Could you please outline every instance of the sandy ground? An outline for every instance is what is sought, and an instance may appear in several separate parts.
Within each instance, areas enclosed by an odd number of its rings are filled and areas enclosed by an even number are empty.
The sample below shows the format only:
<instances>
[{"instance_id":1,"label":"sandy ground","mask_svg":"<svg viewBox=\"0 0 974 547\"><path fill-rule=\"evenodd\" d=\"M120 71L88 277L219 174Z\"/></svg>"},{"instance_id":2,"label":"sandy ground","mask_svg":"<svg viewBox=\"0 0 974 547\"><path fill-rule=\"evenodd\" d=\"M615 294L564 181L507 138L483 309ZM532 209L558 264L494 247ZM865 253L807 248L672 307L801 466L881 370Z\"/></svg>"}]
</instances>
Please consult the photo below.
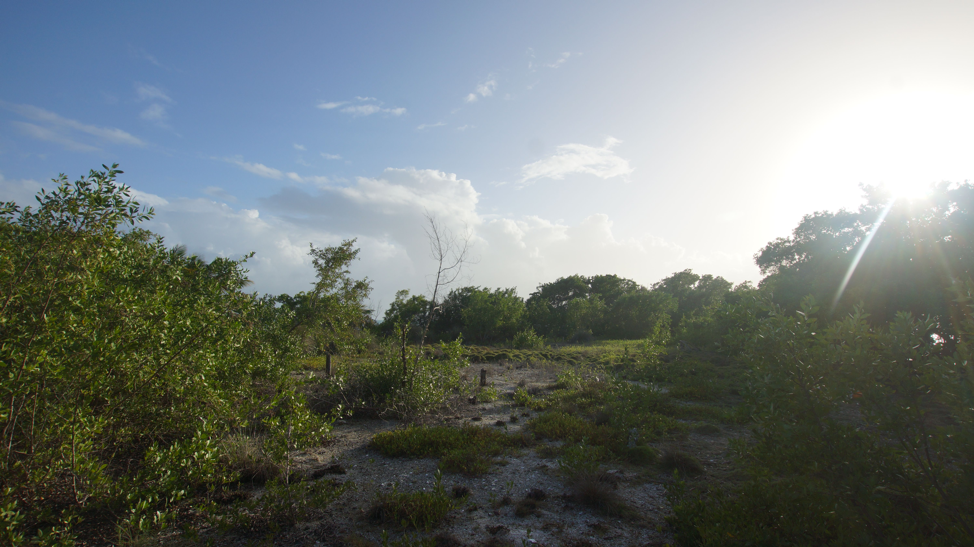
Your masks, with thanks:
<instances>
[{"instance_id":1,"label":"sandy ground","mask_svg":"<svg viewBox=\"0 0 974 547\"><path fill-rule=\"evenodd\" d=\"M615 484L615 491L636 516L625 518L610 518L574 501L562 478L557 474L557 461L539 456L535 447L505 457L485 475L473 478L446 473L441 480L448 493L455 486L467 487L470 493L439 527L417 535L439 537L437 545L538 545L551 546L618 545L631 546L663 545L674 542L664 518L671 512L664 492L669 476L655 468L641 468L622 464L606 469ZM383 526L371 523L366 515L376 496L395 487L402 492L433 489L437 465L436 459L387 458L369 445L374 434L406 426L397 420L352 418L335 422L331 440L321 447L295 454L298 472L309 475L337 462L345 473L324 475L326 480L351 481L356 487L333 503L323 520L301 523L294 529L267 540L202 534L218 545L272 544L277 545L383 545ZM513 433L520 430L537 413L512 406L509 395L518 387L549 389L556 378L556 370L503 363L471 366L466 372L472 382L484 367L488 370L488 383L493 383L501 395L495 402L474 404L460 399L447 412L425 418L423 423L459 426L464 423L497 427ZM680 448L698 456L707 473L719 475L728 471L727 434L712 435L689 434L676 441ZM545 497L534 514L523 517L515 516L515 503L537 488ZM402 532L386 528L388 541L402 539Z\"/></svg>"}]
</instances>

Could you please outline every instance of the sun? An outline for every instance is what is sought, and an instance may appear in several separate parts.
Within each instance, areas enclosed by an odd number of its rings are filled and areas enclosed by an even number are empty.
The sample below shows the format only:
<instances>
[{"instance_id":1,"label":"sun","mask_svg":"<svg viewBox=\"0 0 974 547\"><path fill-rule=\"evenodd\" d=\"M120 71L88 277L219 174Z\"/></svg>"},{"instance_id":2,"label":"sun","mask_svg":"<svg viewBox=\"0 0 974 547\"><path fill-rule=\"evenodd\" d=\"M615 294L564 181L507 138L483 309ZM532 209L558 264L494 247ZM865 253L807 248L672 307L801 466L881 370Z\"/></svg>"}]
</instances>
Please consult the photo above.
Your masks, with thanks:
<instances>
[{"instance_id":1,"label":"sun","mask_svg":"<svg viewBox=\"0 0 974 547\"><path fill-rule=\"evenodd\" d=\"M960 182L974 178L974 97L933 91L916 91L880 96L837 111L833 116L824 119L796 149L787 168L779 180L777 201L785 230L790 231L803 214L819 210L856 209L862 200L861 184L886 187L897 200L923 197L934 183L946 180Z\"/></svg>"}]
</instances>

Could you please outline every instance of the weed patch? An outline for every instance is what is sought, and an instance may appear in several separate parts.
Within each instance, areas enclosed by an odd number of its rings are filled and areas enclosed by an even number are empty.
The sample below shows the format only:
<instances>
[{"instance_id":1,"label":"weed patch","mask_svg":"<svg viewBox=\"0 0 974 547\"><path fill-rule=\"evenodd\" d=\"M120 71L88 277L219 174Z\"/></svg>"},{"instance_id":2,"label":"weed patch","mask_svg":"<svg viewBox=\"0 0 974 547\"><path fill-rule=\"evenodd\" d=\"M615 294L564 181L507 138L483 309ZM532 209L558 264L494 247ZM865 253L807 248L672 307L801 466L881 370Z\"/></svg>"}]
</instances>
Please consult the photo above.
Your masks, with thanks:
<instances>
[{"instance_id":1,"label":"weed patch","mask_svg":"<svg viewBox=\"0 0 974 547\"><path fill-rule=\"evenodd\" d=\"M372 522L395 526L401 529L415 529L430 530L441 522L451 510L456 507L456 501L446 493L442 485L441 475L437 473L436 482L432 491L424 491L409 493L402 493L395 489L390 493L380 494L373 503L368 513L368 517Z\"/></svg>"},{"instance_id":2,"label":"weed patch","mask_svg":"<svg viewBox=\"0 0 974 547\"><path fill-rule=\"evenodd\" d=\"M412 427L402 430L379 433L372 438L372 445L386 456L397 457L441 457L440 468L449 472L461 473L472 476L486 473L493 462L492 458L514 449L530 445L533 440L527 435L512 435L493 429L468 425L459 428L443 427Z\"/></svg>"}]
</instances>

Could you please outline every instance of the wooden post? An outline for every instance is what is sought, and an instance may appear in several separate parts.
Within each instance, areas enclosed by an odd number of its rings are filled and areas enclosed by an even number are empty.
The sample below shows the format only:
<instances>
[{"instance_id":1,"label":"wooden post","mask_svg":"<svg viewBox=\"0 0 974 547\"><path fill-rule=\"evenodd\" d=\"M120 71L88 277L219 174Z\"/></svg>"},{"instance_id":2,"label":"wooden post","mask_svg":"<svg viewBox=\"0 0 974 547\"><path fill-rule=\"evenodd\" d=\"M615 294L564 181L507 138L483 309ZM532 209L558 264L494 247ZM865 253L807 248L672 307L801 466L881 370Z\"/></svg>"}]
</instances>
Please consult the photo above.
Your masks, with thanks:
<instances>
[{"instance_id":1,"label":"wooden post","mask_svg":"<svg viewBox=\"0 0 974 547\"><path fill-rule=\"evenodd\" d=\"M482 368L480 374L480 385L481 387L485 387L487 382L487 372L486 368Z\"/></svg>"},{"instance_id":2,"label":"wooden post","mask_svg":"<svg viewBox=\"0 0 974 547\"><path fill-rule=\"evenodd\" d=\"M325 373L327 377L331 377L332 375L331 360L331 355L326 353Z\"/></svg>"}]
</instances>

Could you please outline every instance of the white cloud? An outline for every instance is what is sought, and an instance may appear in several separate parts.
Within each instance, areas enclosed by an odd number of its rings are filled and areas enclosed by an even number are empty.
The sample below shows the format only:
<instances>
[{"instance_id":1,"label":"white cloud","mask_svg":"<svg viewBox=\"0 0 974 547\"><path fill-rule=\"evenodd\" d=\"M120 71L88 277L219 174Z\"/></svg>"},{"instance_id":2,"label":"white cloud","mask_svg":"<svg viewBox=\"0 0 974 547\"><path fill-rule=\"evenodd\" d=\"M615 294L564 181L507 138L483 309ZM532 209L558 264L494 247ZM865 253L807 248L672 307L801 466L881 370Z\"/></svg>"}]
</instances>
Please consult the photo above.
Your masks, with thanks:
<instances>
[{"instance_id":1,"label":"white cloud","mask_svg":"<svg viewBox=\"0 0 974 547\"><path fill-rule=\"evenodd\" d=\"M143 207L161 207L169 204L169 201L160 196L146 192L144 192L134 189L130 189L133 198Z\"/></svg>"},{"instance_id":2,"label":"white cloud","mask_svg":"<svg viewBox=\"0 0 974 547\"><path fill-rule=\"evenodd\" d=\"M0 101L0 105L26 118L47 124L46 129L32 124L22 124L32 126L26 129L27 133L36 138L62 143L70 149L94 151L98 148L85 144L77 143L74 138L67 134L72 130L107 141L118 144L124 144L142 147L146 144L140 139L120 129L107 127L101 127L84 123L63 117L57 114L35 106L12 104ZM75 143L71 145L65 144L69 142Z\"/></svg>"},{"instance_id":3,"label":"white cloud","mask_svg":"<svg viewBox=\"0 0 974 547\"><path fill-rule=\"evenodd\" d=\"M15 121L12 124L16 127L24 134L35 139L56 143L62 145L66 150L89 152L100 151L99 148L78 142L53 130L35 125L31 123Z\"/></svg>"},{"instance_id":4,"label":"white cloud","mask_svg":"<svg viewBox=\"0 0 974 547\"><path fill-rule=\"evenodd\" d=\"M328 110L343 107L339 111L356 117L361 116L369 116L377 113L381 113L396 116L400 116L406 113L408 109L401 107L397 107L389 108L383 107L383 102L373 97L356 96L355 100L363 104L350 104L350 101L324 102L317 105L318 108Z\"/></svg>"},{"instance_id":5,"label":"white cloud","mask_svg":"<svg viewBox=\"0 0 974 547\"><path fill-rule=\"evenodd\" d=\"M497 84L496 79L490 75L489 79L477 85L475 91L467 95L465 99L466 102L475 102L479 99L478 95L485 98L493 95L493 91L497 88Z\"/></svg>"},{"instance_id":6,"label":"white cloud","mask_svg":"<svg viewBox=\"0 0 974 547\"><path fill-rule=\"evenodd\" d=\"M294 142L293 146L296 150L301 151L305 151L307 150L305 146L295 143Z\"/></svg>"},{"instance_id":7,"label":"white cloud","mask_svg":"<svg viewBox=\"0 0 974 547\"><path fill-rule=\"evenodd\" d=\"M383 113L390 114L394 116L400 116L406 112L406 108L384 108L375 104L363 104L344 107L339 111L356 116L368 116L377 113Z\"/></svg>"},{"instance_id":8,"label":"white cloud","mask_svg":"<svg viewBox=\"0 0 974 547\"><path fill-rule=\"evenodd\" d=\"M290 172L286 176L291 180L301 183L311 183L320 185L324 185L330 182L328 178L324 176L302 176L294 172Z\"/></svg>"},{"instance_id":9,"label":"white cloud","mask_svg":"<svg viewBox=\"0 0 974 547\"><path fill-rule=\"evenodd\" d=\"M447 125L443 122L436 122L438 123L428 124L421 124L415 129L419 130L423 130L429 128L444 126Z\"/></svg>"},{"instance_id":10,"label":"white cloud","mask_svg":"<svg viewBox=\"0 0 974 547\"><path fill-rule=\"evenodd\" d=\"M28 206L36 206L36 202L34 198L44 187L40 183L32 179L23 179L17 180L7 179L0 173L0 201L10 202L14 202L22 208ZM48 187L49 191L53 186L52 182Z\"/></svg>"},{"instance_id":11,"label":"white cloud","mask_svg":"<svg viewBox=\"0 0 974 547\"><path fill-rule=\"evenodd\" d=\"M569 52L563 52L558 60L552 63L545 65L549 68L556 69L565 64L572 54Z\"/></svg>"},{"instance_id":12,"label":"white cloud","mask_svg":"<svg viewBox=\"0 0 974 547\"><path fill-rule=\"evenodd\" d=\"M147 121L156 122L163 122L168 116L164 105L157 103L153 103L140 114L140 118Z\"/></svg>"},{"instance_id":13,"label":"white cloud","mask_svg":"<svg viewBox=\"0 0 974 547\"><path fill-rule=\"evenodd\" d=\"M321 156L329 160L341 160L343 156L335 154L321 153Z\"/></svg>"},{"instance_id":14,"label":"white cloud","mask_svg":"<svg viewBox=\"0 0 974 547\"><path fill-rule=\"evenodd\" d=\"M281 171L259 163L252 163L244 161L239 157L235 157L233 158L222 158L223 160L236 165L252 173L262 177L278 180L282 179L285 174Z\"/></svg>"},{"instance_id":15,"label":"white cloud","mask_svg":"<svg viewBox=\"0 0 974 547\"><path fill-rule=\"evenodd\" d=\"M373 104L361 105L349 106L341 109L341 112L351 114L357 116L367 116L382 111L380 106Z\"/></svg>"},{"instance_id":16,"label":"white cloud","mask_svg":"<svg viewBox=\"0 0 974 547\"><path fill-rule=\"evenodd\" d=\"M171 104L173 101L164 91L157 87L138 82L135 85L137 97L137 101L145 101L149 100L166 102Z\"/></svg>"},{"instance_id":17,"label":"white cloud","mask_svg":"<svg viewBox=\"0 0 974 547\"><path fill-rule=\"evenodd\" d=\"M203 193L212 197L228 202L233 203L237 203L237 198L222 188L214 186L209 186L203 190Z\"/></svg>"},{"instance_id":18,"label":"white cloud","mask_svg":"<svg viewBox=\"0 0 974 547\"><path fill-rule=\"evenodd\" d=\"M428 274L435 269L423 229L424 212L431 212L449 230L470 233L473 255L481 260L471 266L465 283L494 287L515 287L525 297L541 283L572 274L618 274L648 286L677 270L702 266L709 272L725 276L748 266L749 257L689 254L683 247L647 234L620 234L606 214L594 214L575 224L557 222L535 216L511 218L479 213L479 195L471 181L435 169L387 169L376 177L361 177L344 186L286 186L269 197L258 200L259 209L241 209L207 198L165 198L137 193L156 209L156 215L145 227L165 237L167 245L185 244L189 251L210 259L217 256L238 257L253 250L257 253L246 265L260 293L292 293L308 289L315 276L307 253L309 241L318 247L337 244L346 239L357 238L356 246L361 249L360 260L351 265L354 277L369 277L374 283L373 302L389 305L396 290L406 288L418 293L425 291ZM32 194L38 184L0 179L0 200L13 191ZM223 190L214 186L203 191L208 195L230 202Z\"/></svg>"},{"instance_id":19,"label":"white cloud","mask_svg":"<svg viewBox=\"0 0 974 547\"><path fill-rule=\"evenodd\" d=\"M566 175L578 173L583 174L590 174L603 179L629 175L633 171L628 162L610 150L622 141L608 136L603 147L595 147L579 144L567 144L558 146L555 154L549 157L523 166L521 170L522 175L520 183L526 184L545 178L556 180L562 180Z\"/></svg>"}]
</instances>

